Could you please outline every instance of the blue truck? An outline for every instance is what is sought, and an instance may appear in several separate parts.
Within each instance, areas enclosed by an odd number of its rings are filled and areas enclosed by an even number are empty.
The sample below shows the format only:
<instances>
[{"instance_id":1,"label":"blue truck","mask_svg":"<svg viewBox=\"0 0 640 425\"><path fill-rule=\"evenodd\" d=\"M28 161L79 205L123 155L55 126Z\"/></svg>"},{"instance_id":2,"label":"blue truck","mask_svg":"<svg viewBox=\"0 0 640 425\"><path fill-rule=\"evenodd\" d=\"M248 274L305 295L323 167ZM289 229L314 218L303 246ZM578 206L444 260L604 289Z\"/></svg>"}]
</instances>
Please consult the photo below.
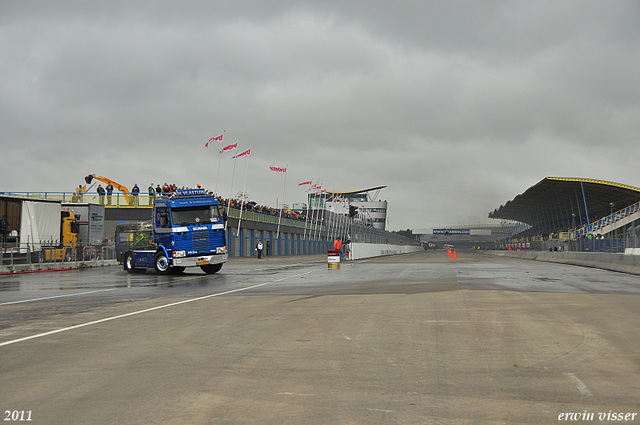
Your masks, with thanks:
<instances>
[{"instance_id":1,"label":"blue truck","mask_svg":"<svg viewBox=\"0 0 640 425\"><path fill-rule=\"evenodd\" d=\"M228 252L225 235L226 213L212 193L201 189L180 190L169 196L157 196L154 202L152 219L153 231L153 244L151 248L127 250L124 254L123 259L124 269L130 273L155 269L158 274L180 273L188 267L200 267L206 274L217 273L228 259Z\"/></svg>"}]
</instances>

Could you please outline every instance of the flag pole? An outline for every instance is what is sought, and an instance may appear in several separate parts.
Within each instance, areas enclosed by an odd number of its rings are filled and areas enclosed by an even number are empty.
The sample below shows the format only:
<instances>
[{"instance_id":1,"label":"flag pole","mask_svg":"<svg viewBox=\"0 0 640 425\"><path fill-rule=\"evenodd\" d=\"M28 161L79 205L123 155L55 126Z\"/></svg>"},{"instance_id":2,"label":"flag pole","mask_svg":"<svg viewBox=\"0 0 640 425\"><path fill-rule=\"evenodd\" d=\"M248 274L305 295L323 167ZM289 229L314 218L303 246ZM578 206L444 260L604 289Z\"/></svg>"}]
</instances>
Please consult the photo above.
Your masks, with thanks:
<instances>
[{"instance_id":1,"label":"flag pole","mask_svg":"<svg viewBox=\"0 0 640 425\"><path fill-rule=\"evenodd\" d=\"M283 188L282 202L282 206L284 204L284 199L286 184L286 176L287 174L286 169L288 168L288 164L286 164L285 168L285 172ZM277 239L279 244L279 234L281 221L282 211L282 207L280 209L279 219L278 222L276 239Z\"/></svg>"},{"instance_id":2,"label":"flag pole","mask_svg":"<svg viewBox=\"0 0 640 425\"><path fill-rule=\"evenodd\" d=\"M215 192L214 192L218 197L218 186L220 170L221 166L222 152L219 152L219 161L216 179Z\"/></svg>"},{"instance_id":3,"label":"flag pole","mask_svg":"<svg viewBox=\"0 0 640 425\"><path fill-rule=\"evenodd\" d=\"M239 237L240 233L240 229L242 218L242 213L244 204L244 200L241 204L240 217L238 223L237 234ZM244 193L246 186L247 173L248 173L249 160L247 158L247 163L245 173L243 187L242 193L244 197ZM249 150L249 152L251 148L251 144Z\"/></svg>"},{"instance_id":4,"label":"flag pole","mask_svg":"<svg viewBox=\"0 0 640 425\"><path fill-rule=\"evenodd\" d=\"M305 213L305 226L303 239L305 242L306 244L306 239L307 227L309 219L308 214L310 205L308 205L306 210Z\"/></svg>"},{"instance_id":5,"label":"flag pole","mask_svg":"<svg viewBox=\"0 0 640 425\"><path fill-rule=\"evenodd\" d=\"M234 157L234 161L232 175L232 179L230 188L229 197L227 203L227 216L229 216L230 210L230 206L232 193L235 174L235 170L237 157ZM227 226L228 222L229 221L225 222L225 231L227 230ZM240 148L236 147L237 151L238 150ZM239 141L237 140L236 145ZM222 150L220 154L222 155Z\"/></svg>"},{"instance_id":6,"label":"flag pole","mask_svg":"<svg viewBox=\"0 0 640 425\"><path fill-rule=\"evenodd\" d=\"M325 213L326 209L326 195L324 195L324 200L325 200L323 209L322 210L322 216L320 224L319 235L318 239L321 240L322 236L322 226L324 222ZM325 191L320 193L326 193L326 189L324 189L322 190Z\"/></svg>"},{"instance_id":7,"label":"flag pole","mask_svg":"<svg viewBox=\"0 0 640 425\"><path fill-rule=\"evenodd\" d=\"M219 152L219 161L216 179L215 192L214 192L217 197L218 195L218 184L220 171L222 155L222 152ZM223 130L222 138L223 137L224 139L224 135L226 131L226 130ZM211 141L210 139L209 143ZM208 143L207 146L208 148Z\"/></svg>"},{"instance_id":8,"label":"flag pole","mask_svg":"<svg viewBox=\"0 0 640 425\"><path fill-rule=\"evenodd\" d=\"M332 211L328 211L328 215L327 222L328 222L327 233L329 241L330 242L335 239L334 234L335 230L334 229L333 213ZM331 198L331 201L335 195L331 195L330 199L327 199L327 204Z\"/></svg>"},{"instance_id":9,"label":"flag pole","mask_svg":"<svg viewBox=\"0 0 640 425\"><path fill-rule=\"evenodd\" d=\"M313 235L312 240L315 241L317 236L318 223L319 217L320 197L317 195L319 195L322 188L318 178L318 182L317 186L319 186L316 190L318 191L315 193L316 197L316 208L314 212L315 212L315 219Z\"/></svg>"},{"instance_id":10,"label":"flag pole","mask_svg":"<svg viewBox=\"0 0 640 425\"><path fill-rule=\"evenodd\" d=\"M307 205L304 215L305 219L305 227L304 231L303 240L306 241L306 234L309 221L308 212L309 214L309 205ZM306 181L304 182L299 184L298 186L302 185L311 184L312 184L312 181ZM305 192L309 192L310 189L309 189Z\"/></svg>"}]
</instances>

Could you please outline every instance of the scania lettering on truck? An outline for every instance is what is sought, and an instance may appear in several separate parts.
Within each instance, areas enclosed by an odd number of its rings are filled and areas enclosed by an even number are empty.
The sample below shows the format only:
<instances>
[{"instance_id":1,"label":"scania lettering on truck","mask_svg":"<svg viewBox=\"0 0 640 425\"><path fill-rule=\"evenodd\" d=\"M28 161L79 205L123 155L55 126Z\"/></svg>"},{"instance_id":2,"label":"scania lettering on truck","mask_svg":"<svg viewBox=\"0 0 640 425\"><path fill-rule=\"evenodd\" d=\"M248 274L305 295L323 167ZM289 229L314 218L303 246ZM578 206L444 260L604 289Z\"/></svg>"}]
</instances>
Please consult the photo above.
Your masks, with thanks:
<instances>
[{"instance_id":1,"label":"scania lettering on truck","mask_svg":"<svg viewBox=\"0 0 640 425\"><path fill-rule=\"evenodd\" d=\"M152 221L153 225L153 249L130 250L125 253L123 261L124 269L130 273L152 269L161 274L184 271L188 267L199 267L207 274L217 273L228 259L224 225L227 217L216 198L209 192L202 189L180 190L168 197L157 197L154 202Z\"/></svg>"}]
</instances>

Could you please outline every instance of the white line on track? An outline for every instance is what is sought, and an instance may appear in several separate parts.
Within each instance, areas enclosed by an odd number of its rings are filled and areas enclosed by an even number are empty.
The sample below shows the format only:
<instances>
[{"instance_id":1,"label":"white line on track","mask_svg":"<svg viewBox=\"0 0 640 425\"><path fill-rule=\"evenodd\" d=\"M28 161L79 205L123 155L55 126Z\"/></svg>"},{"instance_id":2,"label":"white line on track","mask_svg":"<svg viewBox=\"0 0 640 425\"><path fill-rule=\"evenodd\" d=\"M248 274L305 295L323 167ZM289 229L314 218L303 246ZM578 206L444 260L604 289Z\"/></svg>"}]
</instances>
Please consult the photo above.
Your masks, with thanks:
<instances>
[{"instance_id":1,"label":"white line on track","mask_svg":"<svg viewBox=\"0 0 640 425\"><path fill-rule=\"evenodd\" d=\"M110 289L96 290L92 291L77 293L67 294L54 296L23 300L0 303L0 306L37 301L52 299L57 298L75 296L101 292L112 291L119 288L112 288Z\"/></svg>"},{"instance_id":2,"label":"white line on track","mask_svg":"<svg viewBox=\"0 0 640 425\"><path fill-rule=\"evenodd\" d=\"M26 337L0 343L0 347L9 345L29 340L47 336L54 334L77 329L127 317L175 306L192 302L252 289L280 282L297 277L315 272L320 269L315 269L313 270L283 278L272 281L227 291L194 298L150 308L94 321L76 325L51 331Z\"/></svg>"},{"instance_id":3,"label":"white line on track","mask_svg":"<svg viewBox=\"0 0 640 425\"><path fill-rule=\"evenodd\" d=\"M577 377L572 373L564 373L564 375L568 377L576 386L579 392L584 395L588 396L592 396L592 394L584 383Z\"/></svg>"}]
</instances>

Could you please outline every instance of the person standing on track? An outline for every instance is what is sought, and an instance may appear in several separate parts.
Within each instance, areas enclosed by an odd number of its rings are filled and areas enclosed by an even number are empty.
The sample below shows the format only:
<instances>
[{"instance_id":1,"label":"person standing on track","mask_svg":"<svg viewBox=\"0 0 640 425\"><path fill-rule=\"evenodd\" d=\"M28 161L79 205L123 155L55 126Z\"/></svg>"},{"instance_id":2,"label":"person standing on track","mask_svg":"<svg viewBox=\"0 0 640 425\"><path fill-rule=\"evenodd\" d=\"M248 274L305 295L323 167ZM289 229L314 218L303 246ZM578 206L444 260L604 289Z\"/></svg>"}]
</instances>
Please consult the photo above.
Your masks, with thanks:
<instances>
[{"instance_id":1,"label":"person standing on track","mask_svg":"<svg viewBox=\"0 0 640 425\"><path fill-rule=\"evenodd\" d=\"M258 259L262 259L262 255L263 245L261 241L259 239L256 245L257 257Z\"/></svg>"}]
</instances>

